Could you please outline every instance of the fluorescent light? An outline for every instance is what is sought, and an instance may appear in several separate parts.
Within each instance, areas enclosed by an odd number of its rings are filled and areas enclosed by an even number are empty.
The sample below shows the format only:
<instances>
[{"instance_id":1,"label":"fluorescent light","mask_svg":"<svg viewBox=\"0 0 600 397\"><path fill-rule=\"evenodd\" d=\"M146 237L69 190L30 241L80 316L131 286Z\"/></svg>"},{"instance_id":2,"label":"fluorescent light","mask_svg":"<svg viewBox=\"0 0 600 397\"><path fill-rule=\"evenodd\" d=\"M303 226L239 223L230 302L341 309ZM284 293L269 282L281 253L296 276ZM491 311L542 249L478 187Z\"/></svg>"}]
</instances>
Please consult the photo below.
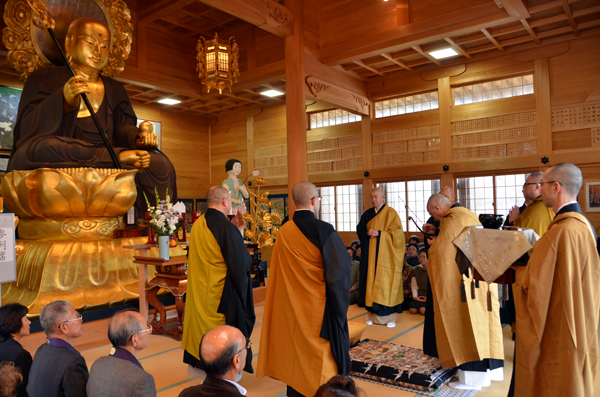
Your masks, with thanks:
<instances>
[{"instance_id":1,"label":"fluorescent light","mask_svg":"<svg viewBox=\"0 0 600 397\"><path fill-rule=\"evenodd\" d=\"M429 51L429 55L433 56L436 59L441 59L449 57L458 55L458 52L451 48L441 50L430 52Z\"/></svg>"},{"instance_id":2,"label":"fluorescent light","mask_svg":"<svg viewBox=\"0 0 600 397\"><path fill-rule=\"evenodd\" d=\"M173 105L181 103L181 102L182 101L173 99L167 98L157 101L159 102L158 103L169 105Z\"/></svg>"},{"instance_id":3,"label":"fluorescent light","mask_svg":"<svg viewBox=\"0 0 600 397\"><path fill-rule=\"evenodd\" d=\"M284 93L273 89L259 93L262 95L264 95L270 97L274 97L282 95L284 95Z\"/></svg>"}]
</instances>

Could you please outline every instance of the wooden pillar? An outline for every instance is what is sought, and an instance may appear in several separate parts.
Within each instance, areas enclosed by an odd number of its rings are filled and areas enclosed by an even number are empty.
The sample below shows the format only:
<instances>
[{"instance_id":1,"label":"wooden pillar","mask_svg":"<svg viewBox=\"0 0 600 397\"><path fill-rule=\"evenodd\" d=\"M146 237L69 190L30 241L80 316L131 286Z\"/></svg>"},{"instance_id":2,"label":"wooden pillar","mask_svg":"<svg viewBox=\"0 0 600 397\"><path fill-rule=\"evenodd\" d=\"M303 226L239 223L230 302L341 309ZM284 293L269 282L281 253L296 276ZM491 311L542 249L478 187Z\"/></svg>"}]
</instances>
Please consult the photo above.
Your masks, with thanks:
<instances>
[{"instance_id":1,"label":"wooden pillar","mask_svg":"<svg viewBox=\"0 0 600 397\"><path fill-rule=\"evenodd\" d=\"M305 72L303 30L303 0L285 0L284 5L294 14L294 35L284 38L285 50L286 86L287 149L288 176L289 214L292 215L295 209L292 197L292 188L296 183L307 180L307 151L306 118L304 87Z\"/></svg>"},{"instance_id":2,"label":"wooden pillar","mask_svg":"<svg viewBox=\"0 0 600 397\"><path fill-rule=\"evenodd\" d=\"M365 211L373 206L371 204L370 195L371 191L374 187L373 179L369 178L367 179L363 179L362 187L363 199L363 211Z\"/></svg>"},{"instance_id":3,"label":"wooden pillar","mask_svg":"<svg viewBox=\"0 0 600 397\"><path fill-rule=\"evenodd\" d=\"M451 135L452 131L451 126L451 118L452 96L449 80L449 76L438 79L439 109L440 135L441 163L449 165L452 161L452 139Z\"/></svg>"},{"instance_id":4,"label":"wooden pillar","mask_svg":"<svg viewBox=\"0 0 600 397\"><path fill-rule=\"evenodd\" d=\"M548 58L534 60L534 89L536 100L537 132L538 136L538 153L540 158L547 155L549 156L552 152L552 114L550 100L550 87L549 64Z\"/></svg>"}]
</instances>

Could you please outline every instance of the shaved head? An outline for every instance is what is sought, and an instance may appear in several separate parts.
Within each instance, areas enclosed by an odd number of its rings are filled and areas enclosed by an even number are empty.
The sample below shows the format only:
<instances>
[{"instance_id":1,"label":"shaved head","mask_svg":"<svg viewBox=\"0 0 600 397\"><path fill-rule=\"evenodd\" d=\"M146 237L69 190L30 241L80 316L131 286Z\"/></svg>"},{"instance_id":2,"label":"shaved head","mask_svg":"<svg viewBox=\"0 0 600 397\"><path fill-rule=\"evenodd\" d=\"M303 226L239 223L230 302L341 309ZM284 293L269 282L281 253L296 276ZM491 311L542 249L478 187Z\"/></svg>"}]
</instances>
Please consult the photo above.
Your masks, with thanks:
<instances>
[{"instance_id":1,"label":"shaved head","mask_svg":"<svg viewBox=\"0 0 600 397\"><path fill-rule=\"evenodd\" d=\"M572 200L576 200L578 194L583 184L583 178L581 170L573 164L569 163L559 163L548 169L544 174L547 181L556 181L561 183L565 192Z\"/></svg>"},{"instance_id":2,"label":"shaved head","mask_svg":"<svg viewBox=\"0 0 600 397\"><path fill-rule=\"evenodd\" d=\"M441 194L433 194L429 199L427 205L427 209L431 216L438 222L448 210L449 210L453 203L445 196Z\"/></svg>"},{"instance_id":3,"label":"shaved head","mask_svg":"<svg viewBox=\"0 0 600 397\"><path fill-rule=\"evenodd\" d=\"M205 368L207 375L222 377L232 369L234 357L245 351L246 339L240 330L234 327L226 325L222 325L211 330L203 336L200 346L200 356ZM243 369L245 361L245 357L241 364Z\"/></svg>"},{"instance_id":4,"label":"shaved head","mask_svg":"<svg viewBox=\"0 0 600 397\"><path fill-rule=\"evenodd\" d=\"M222 186L212 186L207 193L207 202L209 206L213 205L213 206L217 205L222 202L223 199L230 197L229 191Z\"/></svg>"},{"instance_id":5,"label":"shaved head","mask_svg":"<svg viewBox=\"0 0 600 397\"><path fill-rule=\"evenodd\" d=\"M307 181L303 181L298 183L293 187L292 192L293 199L295 204L297 208L302 209L306 209L311 206L311 199L319 195L317 187L314 184Z\"/></svg>"},{"instance_id":6,"label":"shaved head","mask_svg":"<svg viewBox=\"0 0 600 397\"><path fill-rule=\"evenodd\" d=\"M370 197L371 203L376 210L378 211L382 206L384 202L385 198L385 192L383 188L381 187L376 187L371 190Z\"/></svg>"},{"instance_id":7,"label":"shaved head","mask_svg":"<svg viewBox=\"0 0 600 397\"><path fill-rule=\"evenodd\" d=\"M445 186L440 190L440 194L448 198L449 201L453 203L455 202L455 198L454 191L453 187L448 186Z\"/></svg>"}]
</instances>

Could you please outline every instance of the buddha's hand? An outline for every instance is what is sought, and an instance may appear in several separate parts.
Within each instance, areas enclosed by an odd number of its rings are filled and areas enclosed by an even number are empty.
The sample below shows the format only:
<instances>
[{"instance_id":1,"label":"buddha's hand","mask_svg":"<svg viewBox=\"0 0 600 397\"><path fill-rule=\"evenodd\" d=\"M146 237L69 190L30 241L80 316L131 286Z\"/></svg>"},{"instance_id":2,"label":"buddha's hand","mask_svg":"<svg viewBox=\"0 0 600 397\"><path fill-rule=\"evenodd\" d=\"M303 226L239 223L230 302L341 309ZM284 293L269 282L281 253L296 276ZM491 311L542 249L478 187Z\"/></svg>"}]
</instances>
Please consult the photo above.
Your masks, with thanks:
<instances>
[{"instance_id":1,"label":"buddha's hand","mask_svg":"<svg viewBox=\"0 0 600 397\"><path fill-rule=\"evenodd\" d=\"M136 141L136 146L141 149L158 149L158 136L152 132L148 131L141 131Z\"/></svg>"},{"instance_id":2,"label":"buddha's hand","mask_svg":"<svg viewBox=\"0 0 600 397\"><path fill-rule=\"evenodd\" d=\"M63 88L63 110L64 114L72 112L79 109L80 103L80 97L82 93L89 93L88 82L84 77L80 76L73 76L66 82Z\"/></svg>"},{"instance_id":3,"label":"buddha's hand","mask_svg":"<svg viewBox=\"0 0 600 397\"><path fill-rule=\"evenodd\" d=\"M123 164L132 166L136 168L145 168L149 167L150 163L150 155L147 151L143 150L129 150L119 153L119 159Z\"/></svg>"}]
</instances>

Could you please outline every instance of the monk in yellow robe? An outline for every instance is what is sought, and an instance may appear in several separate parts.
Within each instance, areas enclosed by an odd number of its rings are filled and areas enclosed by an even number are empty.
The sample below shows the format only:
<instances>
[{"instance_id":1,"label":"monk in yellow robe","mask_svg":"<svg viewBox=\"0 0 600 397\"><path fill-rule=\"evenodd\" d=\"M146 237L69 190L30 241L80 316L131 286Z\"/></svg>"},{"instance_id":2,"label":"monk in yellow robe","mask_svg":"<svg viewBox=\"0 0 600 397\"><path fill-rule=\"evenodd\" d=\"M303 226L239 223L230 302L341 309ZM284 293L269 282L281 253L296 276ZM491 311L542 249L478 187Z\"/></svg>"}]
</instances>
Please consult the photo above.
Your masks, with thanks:
<instances>
[{"instance_id":1,"label":"monk in yellow robe","mask_svg":"<svg viewBox=\"0 0 600 397\"><path fill-rule=\"evenodd\" d=\"M402 274L405 250L405 238L401 221L396 211L385 204L384 190L377 186L371 192L371 202L373 206L363 214L357 228L357 234L361 242L362 253L360 264L360 291L367 310L367 325L378 324L385 324L389 327L396 327L397 313L402 313L402 304L404 299Z\"/></svg>"},{"instance_id":2,"label":"monk in yellow robe","mask_svg":"<svg viewBox=\"0 0 600 397\"><path fill-rule=\"evenodd\" d=\"M288 384L287 396L312 396L321 385L337 374L348 375L351 367L349 334L347 320L351 269L350 258L342 241L331 225L315 218L320 206L320 198L316 186L309 182L300 182L293 187L292 194L297 208L291 221L286 222L280 229L272 254L263 319L257 377L269 376Z\"/></svg>"},{"instance_id":3,"label":"monk in yellow robe","mask_svg":"<svg viewBox=\"0 0 600 397\"><path fill-rule=\"evenodd\" d=\"M456 261L456 247L451 243L466 226L481 225L476 215L457 203L453 204L444 196L435 193L429 199L427 209L431 216L440 223L440 231L429 252L428 273L432 290L434 323L438 356L444 369L459 366L459 382L451 386L465 389L469 388L476 389L490 385L490 380L501 380L504 355L501 324L499 317L498 289L496 283L489 286L481 282L480 288L475 288L476 298L472 299L469 293L466 302L461 302L461 280L467 286L471 285L472 273L468 277L461 274ZM488 311L487 304L488 287L491 293L492 311Z\"/></svg>"},{"instance_id":4,"label":"monk in yellow robe","mask_svg":"<svg viewBox=\"0 0 600 397\"><path fill-rule=\"evenodd\" d=\"M543 172L538 171L530 174L527 178L523 186L523 194L525 199L528 203L525 209L521 212L518 206L514 206L509 213L509 221L515 226L522 228L526 228L533 229L541 238L547 230L554 217L554 213L552 209L545 206L542 201L541 192L541 188L539 184L542 180Z\"/></svg>"},{"instance_id":5,"label":"monk in yellow robe","mask_svg":"<svg viewBox=\"0 0 600 397\"><path fill-rule=\"evenodd\" d=\"M595 231L582 213L576 199L583 182L581 170L571 163L560 163L546 170L541 181L541 191L543 203L552 208L556 215L548 230L536 244L525 271L521 288L522 299L517 302L517 345L515 363L515 397L541 396L547 397L578 396L593 396L598 367L598 326L600 306L600 259L598 255Z\"/></svg>"},{"instance_id":6,"label":"monk in yellow robe","mask_svg":"<svg viewBox=\"0 0 600 397\"><path fill-rule=\"evenodd\" d=\"M191 365L187 373L204 379L205 375L199 352L201 339L207 332L221 325L229 325L237 328L249 339L255 322L255 315L250 270L252 261L238 229L225 217L231 210L231 197L228 190L221 186L212 186L207 193L208 211L193 224L190 237L187 293L182 344L184 351L184 363ZM248 348L244 371L252 373L252 351Z\"/></svg>"}]
</instances>

